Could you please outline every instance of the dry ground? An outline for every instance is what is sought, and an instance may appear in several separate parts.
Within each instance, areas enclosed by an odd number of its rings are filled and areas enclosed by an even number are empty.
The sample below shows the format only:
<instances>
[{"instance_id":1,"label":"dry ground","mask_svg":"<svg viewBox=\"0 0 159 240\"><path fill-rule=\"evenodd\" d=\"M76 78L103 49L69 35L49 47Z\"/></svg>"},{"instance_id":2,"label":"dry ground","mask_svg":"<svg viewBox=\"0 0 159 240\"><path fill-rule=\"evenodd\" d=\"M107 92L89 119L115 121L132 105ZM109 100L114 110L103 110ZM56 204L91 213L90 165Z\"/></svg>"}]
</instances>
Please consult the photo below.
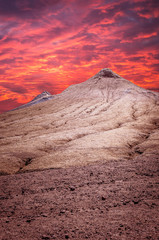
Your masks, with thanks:
<instances>
[{"instance_id":1,"label":"dry ground","mask_svg":"<svg viewBox=\"0 0 159 240\"><path fill-rule=\"evenodd\" d=\"M159 239L158 192L158 158L152 156L148 158L144 157L137 157L132 160L115 160L83 167L72 167L65 169L56 169L5 176L1 176L0 187L1 191L0 198L0 212L1 218L0 239L4 240L29 239L35 240L46 239L78 239L125 240L142 240L151 239L155 240Z\"/></svg>"}]
</instances>

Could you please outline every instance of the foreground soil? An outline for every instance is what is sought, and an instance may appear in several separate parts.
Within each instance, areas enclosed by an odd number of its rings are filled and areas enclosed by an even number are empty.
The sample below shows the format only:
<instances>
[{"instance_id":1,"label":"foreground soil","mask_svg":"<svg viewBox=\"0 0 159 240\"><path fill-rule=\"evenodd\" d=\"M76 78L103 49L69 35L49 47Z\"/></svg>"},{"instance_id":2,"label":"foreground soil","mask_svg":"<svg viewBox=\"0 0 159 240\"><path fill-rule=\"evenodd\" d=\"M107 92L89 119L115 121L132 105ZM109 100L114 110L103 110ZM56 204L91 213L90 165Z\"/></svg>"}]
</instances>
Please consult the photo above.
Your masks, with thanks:
<instances>
[{"instance_id":1,"label":"foreground soil","mask_svg":"<svg viewBox=\"0 0 159 240\"><path fill-rule=\"evenodd\" d=\"M130 160L116 160L79 167L72 167L64 169L54 169L4 176L0 176L0 214L1 218L0 231L0 239L4 240L25 239L78 239L93 239L132 240L159 239L158 230L159 217L158 214L158 184L157 186L158 177L157 173L158 167L158 159L155 154L148 157L142 155Z\"/></svg>"}]
</instances>

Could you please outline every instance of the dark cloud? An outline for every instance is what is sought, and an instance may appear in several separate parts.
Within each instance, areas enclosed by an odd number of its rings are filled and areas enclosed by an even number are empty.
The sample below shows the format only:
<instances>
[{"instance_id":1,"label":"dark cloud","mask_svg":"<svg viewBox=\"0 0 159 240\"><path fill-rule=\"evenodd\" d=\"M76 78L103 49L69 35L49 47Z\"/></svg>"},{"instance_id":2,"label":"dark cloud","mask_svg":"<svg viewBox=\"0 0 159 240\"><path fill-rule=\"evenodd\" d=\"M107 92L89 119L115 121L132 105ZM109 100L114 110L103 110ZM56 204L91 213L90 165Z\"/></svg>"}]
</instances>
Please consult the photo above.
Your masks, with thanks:
<instances>
[{"instance_id":1,"label":"dark cloud","mask_svg":"<svg viewBox=\"0 0 159 240\"><path fill-rule=\"evenodd\" d=\"M2 43L9 43L14 41L15 42L19 42L19 39L16 38L11 36L6 36L1 40L0 41Z\"/></svg>"},{"instance_id":2,"label":"dark cloud","mask_svg":"<svg viewBox=\"0 0 159 240\"><path fill-rule=\"evenodd\" d=\"M83 36L83 41L88 42L88 43L91 42L92 43L93 42L97 44L99 39L100 39L100 36L94 33L84 33Z\"/></svg>"},{"instance_id":3,"label":"dark cloud","mask_svg":"<svg viewBox=\"0 0 159 240\"><path fill-rule=\"evenodd\" d=\"M18 103L17 99L15 98L13 99L8 99L0 101L0 113L2 113L6 111L8 111L17 107L21 105L21 103Z\"/></svg>"},{"instance_id":4,"label":"dark cloud","mask_svg":"<svg viewBox=\"0 0 159 240\"><path fill-rule=\"evenodd\" d=\"M155 63L148 66L152 66L151 67L153 71L157 71L158 73L159 67L159 63Z\"/></svg>"},{"instance_id":5,"label":"dark cloud","mask_svg":"<svg viewBox=\"0 0 159 240\"><path fill-rule=\"evenodd\" d=\"M5 74L6 70L7 69L1 68L0 69L0 75L1 75Z\"/></svg>"},{"instance_id":6,"label":"dark cloud","mask_svg":"<svg viewBox=\"0 0 159 240\"><path fill-rule=\"evenodd\" d=\"M128 60L133 62L136 61L144 60L146 58L142 56L136 56L138 57L133 57L127 58Z\"/></svg>"},{"instance_id":7,"label":"dark cloud","mask_svg":"<svg viewBox=\"0 0 159 240\"><path fill-rule=\"evenodd\" d=\"M106 14L107 18L111 19L112 18L118 13L126 13L123 15L125 15L129 14L127 13L132 14L133 4L132 2L128 1L124 2L120 2L117 4L115 4L111 6L107 9L107 6L105 10L106 10Z\"/></svg>"},{"instance_id":8,"label":"dark cloud","mask_svg":"<svg viewBox=\"0 0 159 240\"><path fill-rule=\"evenodd\" d=\"M95 53L91 53L86 55L81 59L87 62L92 62L90 61L95 60L99 59L99 55Z\"/></svg>"},{"instance_id":9,"label":"dark cloud","mask_svg":"<svg viewBox=\"0 0 159 240\"><path fill-rule=\"evenodd\" d=\"M118 69L124 70L128 70L129 68L130 67L125 65L119 64L114 64L114 66ZM132 67L132 71L134 69L133 65ZM129 77L128 78L129 80Z\"/></svg>"},{"instance_id":10,"label":"dark cloud","mask_svg":"<svg viewBox=\"0 0 159 240\"><path fill-rule=\"evenodd\" d=\"M159 19L155 18L151 18L153 19L142 19L142 21L138 21L138 23L131 25L129 29L123 34L123 38L126 39L131 39L139 36L144 37L144 35L153 33L159 30L159 23L158 25Z\"/></svg>"},{"instance_id":11,"label":"dark cloud","mask_svg":"<svg viewBox=\"0 0 159 240\"><path fill-rule=\"evenodd\" d=\"M158 26L159 19L158 17L154 17L152 13L154 12L156 7L157 2L155 1L141 1L143 2L123 1L125 2L120 2L107 9L107 6L105 9L106 13L105 18L109 20L109 19L113 19L115 21L111 24L105 24L101 26L105 27L109 26L113 28L115 27L117 28L126 26L127 30L123 32L123 36L122 36L124 40L131 40L136 37L140 36L141 34L144 35L153 33L159 30L159 24ZM148 11L151 15L152 16L148 18L144 18L146 17L140 15L140 14L143 8L146 12L146 8ZM116 33L120 34L120 29L118 29Z\"/></svg>"},{"instance_id":12,"label":"dark cloud","mask_svg":"<svg viewBox=\"0 0 159 240\"><path fill-rule=\"evenodd\" d=\"M39 84L37 84L37 88L40 92L47 91L51 93L51 94L55 94L56 92L57 84L49 82L45 82L47 81L44 82Z\"/></svg>"},{"instance_id":13,"label":"dark cloud","mask_svg":"<svg viewBox=\"0 0 159 240\"><path fill-rule=\"evenodd\" d=\"M57 49L59 50L55 50L54 53L60 55L64 55L68 53L68 51L61 49Z\"/></svg>"},{"instance_id":14,"label":"dark cloud","mask_svg":"<svg viewBox=\"0 0 159 240\"><path fill-rule=\"evenodd\" d=\"M100 5L102 2L102 0L86 0L88 1L84 0L74 0L74 2L76 5L77 6L80 8L92 7L90 6L93 5L95 5L93 4Z\"/></svg>"},{"instance_id":15,"label":"dark cloud","mask_svg":"<svg viewBox=\"0 0 159 240\"><path fill-rule=\"evenodd\" d=\"M127 16L126 20L131 20L130 15L135 14L136 17L136 15L132 10L134 5L133 3L126 1L128 2L123 2L123 3L119 1L118 4L112 4L112 6L107 6L108 3L107 2L104 10L106 11L104 12L100 9L94 9L89 12L87 16L83 19L83 23L94 24L100 23L102 21L100 20L106 19L110 20L115 19L115 15L122 12L125 14L123 15L128 15L128 18ZM124 20L125 22L125 17L124 16ZM121 17L120 20L122 19Z\"/></svg>"},{"instance_id":16,"label":"dark cloud","mask_svg":"<svg viewBox=\"0 0 159 240\"><path fill-rule=\"evenodd\" d=\"M9 33L11 29L13 29L17 27L18 27L19 23L15 21L12 21L8 19L8 21L4 21L1 25L0 27L1 31L2 32L0 33L5 35Z\"/></svg>"},{"instance_id":17,"label":"dark cloud","mask_svg":"<svg viewBox=\"0 0 159 240\"><path fill-rule=\"evenodd\" d=\"M43 74L36 73L32 73L31 75L24 77L24 80L28 82L33 82L38 80L42 78L43 76Z\"/></svg>"},{"instance_id":18,"label":"dark cloud","mask_svg":"<svg viewBox=\"0 0 159 240\"><path fill-rule=\"evenodd\" d=\"M116 45L114 41L112 41L112 44L108 46L100 47L98 49L99 54L103 55L102 54L110 53L116 49Z\"/></svg>"},{"instance_id":19,"label":"dark cloud","mask_svg":"<svg viewBox=\"0 0 159 240\"><path fill-rule=\"evenodd\" d=\"M115 44L115 40L113 43L112 41L112 47L115 51L115 49L119 49L119 50L127 55L133 55L138 53L139 52L143 52L147 50L152 51L150 50L154 49L158 50L159 48L159 36L153 36L155 37L146 38L141 41L140 39L134 40L136 41L126 42L122 43L122 42Z\"/></svg>"},{"instance_id":20,"label":"dark cloud","mask_svg":"<svg viewBox=\"0 0 159 240\"><path fill-rule=\"evenodd\" d=\"M86 16L83 20L84 25L85 23L90 24L94 24L98 23L106 17L106 13L104 13L99 9L93 9L92 11L88 13L87 18Z\"/></svg>"},{"instance_id":21,"label":"dark cloud","mask_svg":"<svg viewBox=\"0 0 159 240\"><path fill-rule=\"evenodd\" d=\"M64 1L62 0L22 0L1 0L0 3L0 15L5 17L8 16L14 17L17 18L17 17L22 18L35 18L35 19L39 17L41 13L42 12L46 10L48 8L52 10L52 12L56 12L58 9L63 7L64 5Z\"/></svg>"},{"instance_id":22,"label":"dark cloud","mask_svg":"<svg viewBox=\"0 0 159 240\"><path fill-rule=\"evenodd\" d=\"M135 67L132 67L131 71L129 71L130 73L129 74L125 74L123 75L125 79L129 80L134 81L135 78L135 83L138 85L144 84L145 82L144 78L145 80L145 75L142 74L132 73L135 72ZM125 70L124 66L123 65L123 70Z\"/></svg>"},{"instance_id":23,"label":"dark cloud","mask_svg":"<svg viewBox=\"0 0 159 240\"><path fill-rule=\"evenodd\" d=\"M5 88L11 90L9 91L15 92L19 94L23 94L28 92L26 88L24 87L13 83L1 82L0 85L1 86Z\"/></svg>"},{"instance_id":24,"label":"dark cloud","mask_svg":"<svg viewBox=\"0 0 159 240\"><path fill-rule=\"evenodd\" d=\"M91 51L95 50L96 46L94 45L85 45L81 48L85 51Z\"/></svg>"},{"instance_id":25,"label":"dark cloud","mask_svg":"<svg viewBox=\"0 0 159 240\"><path fill-rule=\"evenodd\" d=\"M0 60L0 64L3 65L7 65L16 64L17 62L21 62L23 59L23 57L16 57L14 58L8 58Z\"/></svg>"},{"instance_id":26,"label":"dark cloud","mask_svg":"<svg viewBox=\"0 0 159 240\"><path fill-rule=\"evenodd\" d=\"M13 57L12 59L7 58L5 59L0 60L0 64L2 65L3 63L3 65L8 64L12 64L14 61Z\"/></svg>"},{"instance_id":27,"label":"dark cloud","mask_svg":"<svg viewBox=\"0 0 159 240\"><path fill-rule=\"evenodd\" d=\"M66 27L52 27L54 28L50 29L47 31L46 31L45 35L46 33L46 38L48 39L52 39L52 40L63 35L64 33L68 31L68 28Z\"/></svg>"},{"instance_id":28,"label":"dark cloud","mask_svg":"<svg viewBox=\"0 0 159 240\"><path fill-rule=\"evenodd\" d=\"M47 65L50 67L57 67L61 65L61 61L55 58L51 58L53 59L49 59L47 62Z\"/></svg>"},{"instance_id":29,"label":"dark cloud","mask_svg":"<svg viewBox=\"0 0 159 240\"><path fill-rule=\"evenodd\" d=\"M37 45L38 39L39 41L39 36L30 36L26 37L23 39L21 41L22 44L33 44Z\"/></svg>"},{"instance_id":30,"label":"dark cloud","mask_svg":"<svg viewBox=\"0 0 159 240\"><path fill-rule=\"evenodd\" d=\"M122 25L123 23L124 25L124 20L128 20L125 23L129 22L138 22L141 18L142 17L138 15L141 13L148 13L152 15L155 10L159 7L159 3L158 0L150 0L152 1L147 0L144 0L140 1L121 1L115 2L117 1L112 1L112 5L107 9L107 5L105 9L107 14L107 17L110 18L114 17L117 13L122 13L121 15L117 15L116 20L118 20L122 21ZM107 1L106 2L107 4ZM114 3L116 4L113 4Z\"/></svg>"},{"instance_id":31,"label":"dark cloud","mask_svg":"<svg viewBox=\"0 0 159 240\"><path fill-rule=\"evenodd\" d=\"M152 56L154 57L154 58L158 60L159 60L159 53Z\"/></svg>"},{"instance_id":32,"label":"dark cloud","mask_svg":"<svg viewBox=\"0 0 159 240\"><path fill-rule=\"evenodd\" d=\"M67 40L77 40L78 38L82 38L83 43L84 42L89 42L87 43L91 42L96 43L99 38L100 37L96 34L94 33L90 33L87 31L88 30L84 28L84 29L77 33L78 34L74 34Z\"/></svg>"},{"instance_id":33,"label":"dark cloud","mask_svg":"<svg viewBox=\"0 0 159 240\"><path fill-rule=\"evenodd\" d=\"M152 12L159 8L159 4L158 0L150 0L152 1L146 0L142 0L144 1L137 2L135 6L137 6L139 8L139 12L143 14L152 14Z\"/></svg>"},{"instance_id":34,"label":"dark cloud","mask_svg":"<svg viewBox=\"0 0 159 240\"><path fill-rule=\"evenodd\" d=\"M0 52L0 56L4 55L11 52L13 49L14 48L5 48Z\"/></svg>"}]
</instances>

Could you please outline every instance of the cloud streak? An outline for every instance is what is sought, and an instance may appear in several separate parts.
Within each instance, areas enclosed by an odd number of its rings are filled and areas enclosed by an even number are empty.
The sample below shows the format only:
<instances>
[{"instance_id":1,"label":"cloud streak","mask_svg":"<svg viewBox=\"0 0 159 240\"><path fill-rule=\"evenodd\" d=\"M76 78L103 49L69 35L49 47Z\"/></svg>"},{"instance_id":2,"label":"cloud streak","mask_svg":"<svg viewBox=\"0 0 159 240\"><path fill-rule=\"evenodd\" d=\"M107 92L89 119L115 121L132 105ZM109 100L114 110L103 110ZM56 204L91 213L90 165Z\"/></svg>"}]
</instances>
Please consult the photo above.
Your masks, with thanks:
<instances>
[{"instance_id":1,"label":"cloud streak","mask_svg":"<svg viewBox=\"0 0 159 240\"><path fill-rule=\"evenodd\" d=\"M159 28L158 24L159 18L158 5L158 1L154 0L150 1L146 0L134 0L130 2L123 0L116 1L94 0L83 1L75 0L11 0L0 0L0 7L0 95L1 107L0 112L7 110L13 107L11 101L13 100L15 106L31 101L32 97L44 90L48 90L53 94L59 93L71 84L82 82L90 77L104 67L108 67L122 76L143 87L157 90L159 87L158 66L159 52Z\"/></svg>"}]
</instances>

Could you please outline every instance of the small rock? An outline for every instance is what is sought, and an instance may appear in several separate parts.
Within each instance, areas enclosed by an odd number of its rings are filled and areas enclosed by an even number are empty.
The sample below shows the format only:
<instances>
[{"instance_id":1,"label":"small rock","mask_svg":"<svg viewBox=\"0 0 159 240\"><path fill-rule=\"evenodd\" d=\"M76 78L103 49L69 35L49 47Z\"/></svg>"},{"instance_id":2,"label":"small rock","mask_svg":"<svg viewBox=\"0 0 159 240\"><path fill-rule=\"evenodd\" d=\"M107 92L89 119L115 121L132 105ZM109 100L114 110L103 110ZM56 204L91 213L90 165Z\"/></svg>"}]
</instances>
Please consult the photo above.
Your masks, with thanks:
<instances>
[{"instance_id":1,"label":"small rock","mask_svg":"<svg viewBox=\"0 0 159 240\"><path fill-rule=\"evenodd\" d=\"M137 200L132 200L132 201L134 204L138 204L140 202Z\"/></svg>"},{"instance_id":2,"label":"small rock","mask_svg":"<svg viewBox=\"0 0 159 240\"><path fill-rule=\"evenodd\" d=\"M21 189L22 192L22 196L25 192L25 191L22 187L22 191Z\"/></svg>"},{"instance_id":3,"label":"small rock","mask_svg":"<svg viewBox=\"0 0 159 240\"><path fill-rule=\"evenodd\" d=\"M25 221L29 223L31 222L31 219L29 219L27 220Z\"/></svg>"},{"instance_id":4,"label":"small rock","mask_svg":"<svg viewBox=\"0 0 159 240\"><path fill-rule=\"evenodd\" d=\"M70 189L70 191L74 191L75 189L75 187L71 186Z\"/></svg>"},{"instance_id":5,"label":"small rock","mask_svg":"<svg viewBox=\"0 0 159 240\"><path fill-rule=\"evenodd\" d=\"M42 239L47 240L51 239L50 238L46 236L42 236Z\"/></svg>"},{"instance_id":6,"label":"small rock","mask_svg":"<svg viewBox=\"0 0 159 240\"><path fill-rule=\"evenodd\" d=\"M63 214L65 213L65 210L61 210L60 213Z\"/></svg>"}]
</instances>

